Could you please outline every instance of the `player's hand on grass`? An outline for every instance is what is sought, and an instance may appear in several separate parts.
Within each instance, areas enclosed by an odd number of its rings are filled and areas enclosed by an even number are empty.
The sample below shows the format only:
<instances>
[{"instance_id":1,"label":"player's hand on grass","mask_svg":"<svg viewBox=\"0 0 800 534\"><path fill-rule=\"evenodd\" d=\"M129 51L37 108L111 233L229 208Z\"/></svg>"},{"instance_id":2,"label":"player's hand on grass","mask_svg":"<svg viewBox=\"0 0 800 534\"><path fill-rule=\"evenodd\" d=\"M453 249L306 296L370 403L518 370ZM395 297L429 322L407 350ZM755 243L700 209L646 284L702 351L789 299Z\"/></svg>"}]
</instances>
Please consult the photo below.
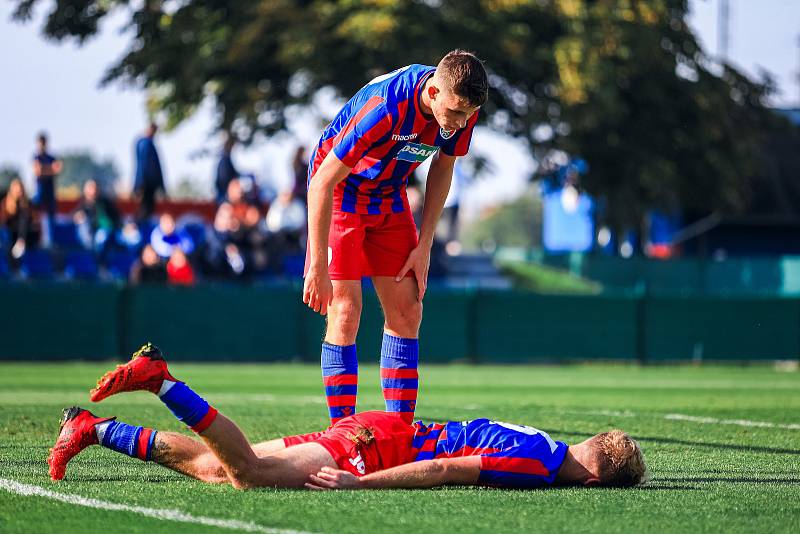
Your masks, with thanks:
<instances>
[{"instance_id":1,"label":"player's hand on grass","mask_svg":"<svg viewBox=\"0 0 800 534\"><path fill-rule=\"evenodd\" d=\"M427 281L430 264L430 248L423 246L417 246L410 253L403 267L394 280L399 283L410 270L413 271L418 287L418 300L422 302L427 286Z\"/></svg>"},{"instance_id":2,"label":"player's hand on grass","mask_svg":"<svg viewBox=\"0 0 800 534\"><path fill-rule=\"evenodd\" d=\"M333 286L329 275L326 269L318 269L311 267L307 273L304 281L303 302L316 312L326 316L328 307L333 298Z\"/></svg>"},{"instance_id":3,"label":"player's hand on grass","mask_svg":"<svg viewBox=\"0 0 800 534\"><path fill-rule=\"evenodd\" d=\"M350 489L359 489L360 485L359 478L347 471L333 468L325 466L315 475L309 475L310 481L305 483L305 487L312 490Z\"/></svg>"}]
</instances>

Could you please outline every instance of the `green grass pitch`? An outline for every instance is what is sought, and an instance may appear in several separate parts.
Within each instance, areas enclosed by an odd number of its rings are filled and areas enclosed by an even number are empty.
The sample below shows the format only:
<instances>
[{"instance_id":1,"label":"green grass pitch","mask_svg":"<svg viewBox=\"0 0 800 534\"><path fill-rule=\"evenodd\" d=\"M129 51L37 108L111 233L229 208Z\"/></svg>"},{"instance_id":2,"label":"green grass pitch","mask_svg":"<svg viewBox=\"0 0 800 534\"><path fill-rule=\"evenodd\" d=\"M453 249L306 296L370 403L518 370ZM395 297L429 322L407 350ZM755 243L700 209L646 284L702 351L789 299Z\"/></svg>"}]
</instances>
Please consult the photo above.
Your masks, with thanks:
<instances>
[{"instance_id":1,"label":"green grass pitch","mask_svg":"<svg viewBox=\"0 0 800 534\"><path fill-rule=\"evenodd\" d=\"M614 365L582 365L555 367L423 366L417 417L427 421L484 417L530 425L548 431L554 438L573 443L600 431L619 426L641 441L653 481L638 489L559 489L512 491L456 487L432 490L317 493L268 489L243 492L193 481L153 464L146 464L94 446L71 462L64 482L50 483L44 459L55 438L62 407L79 404L101 415L116 415L123 421L161 429L185 431L154 396L140 392L120 395L95 406L88 402L88 390L111 364L68 363L64 364L0 364L0 477L56 492L133 506L178 510L192 515L252 522L260 527L311 532L429 532L455 529L459 532L557 531L638 532L800 532L800 373L778 371L766 366L645 367ZM295 365L206 365L174 363L171 371L240 424L251 441L320 429L327 423L318 367ZM37 496L23 496L0 489L0 532L201 532L221 529L137 515L131 512L92 509ZM359 409L381 409L377 367L362 365Z\"/></svg>"}]
</instances>

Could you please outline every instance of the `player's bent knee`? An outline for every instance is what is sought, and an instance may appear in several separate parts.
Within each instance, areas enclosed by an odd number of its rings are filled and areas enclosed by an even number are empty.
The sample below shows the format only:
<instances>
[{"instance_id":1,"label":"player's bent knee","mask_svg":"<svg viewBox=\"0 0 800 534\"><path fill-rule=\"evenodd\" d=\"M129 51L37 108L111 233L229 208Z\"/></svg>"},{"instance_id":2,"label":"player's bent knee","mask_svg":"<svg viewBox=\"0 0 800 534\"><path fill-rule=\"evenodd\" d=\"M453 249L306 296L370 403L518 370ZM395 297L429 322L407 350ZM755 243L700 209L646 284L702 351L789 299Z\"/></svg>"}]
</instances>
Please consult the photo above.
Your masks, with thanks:
<instances>
[{"instance_id":1,"label":"player's bent knee","mask_svg":"<svg viewBox=\"0 0 800 534\"><path fill-rule=\"evenodd\" d=\"M386 319L387 327L391 330L400 333L402 337L416 337L422 318L422 302L414 301L405 304L394 309L392 313L386 313Z\"/></svg>"}]
</instances>

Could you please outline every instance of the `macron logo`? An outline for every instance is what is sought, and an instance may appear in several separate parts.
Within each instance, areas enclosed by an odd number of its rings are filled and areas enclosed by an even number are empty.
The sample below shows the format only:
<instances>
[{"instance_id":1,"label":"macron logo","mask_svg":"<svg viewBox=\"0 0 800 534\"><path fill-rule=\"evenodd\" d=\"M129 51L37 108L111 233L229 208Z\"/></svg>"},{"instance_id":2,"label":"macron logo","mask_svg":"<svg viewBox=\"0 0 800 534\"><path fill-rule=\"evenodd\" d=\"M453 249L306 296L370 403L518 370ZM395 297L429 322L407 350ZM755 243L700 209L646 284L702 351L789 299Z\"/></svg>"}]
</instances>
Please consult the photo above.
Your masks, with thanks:
<instances>
[{"instance_id":1,"label":"macron logo","mask_svg":"<svg viewBox=\"0 0 800 534\"><path fill-rule=\"evenodd\" d=\"M418 135L418 133L413 133L411 134L405 135L393 134L391 138L394 141L407 141L415 139Z\"/></svg>"}]
</instances>

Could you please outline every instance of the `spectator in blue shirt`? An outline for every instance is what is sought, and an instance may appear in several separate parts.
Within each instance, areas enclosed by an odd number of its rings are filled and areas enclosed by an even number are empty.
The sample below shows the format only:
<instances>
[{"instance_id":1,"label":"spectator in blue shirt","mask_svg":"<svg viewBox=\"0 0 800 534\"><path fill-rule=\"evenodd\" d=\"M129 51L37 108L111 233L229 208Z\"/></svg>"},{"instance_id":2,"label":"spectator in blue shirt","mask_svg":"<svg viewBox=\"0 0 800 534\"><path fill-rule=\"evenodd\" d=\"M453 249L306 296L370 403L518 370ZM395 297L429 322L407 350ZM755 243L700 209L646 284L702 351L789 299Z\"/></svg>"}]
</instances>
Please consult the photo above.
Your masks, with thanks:
<instances>
[{"instance_id":1,"label":"spectator in blue shirt","mask_svg":"<svg viewBox=\"0 0 800 534\"><path fill-rule=\"evenodd\" d=\"M37 151L33 159L33 169L36 180L36 192L34 198L34 204L45 212L42 222L42 245L46 248L50 246L53 226L57 207L56 201L55 186L56 177L61 171L63 166L61 161L48 152L48 141L47 134L43 132L37 136Z\"/></svg>"},{"instance_id":2,"label":"spectator in blue shirt","mask_svg":"<svg viewBox=\"0 0 800 534\"><path fill-rule=\"evenodd\" d=\"M135 149L136 163L136 171L134 187L134 191L140 200L139 216L140 220L146 220L154 213L156 194L160 189L164 195L166 195L161 165L153 139L157 131L156 123L150 123L143 137L137 140Z\"/></svg>"},{"instance_id":3,"label":"spectator in blue shirt","mask_svg":"<svg viewBox=\"0 0 800 534\"><path fill-rule=\"evenodd\" d=\"M229 134L224 144L222 154L218 163L216 172L215 183L217 194L217 203L220 204L225 201L229 183L233 180L239 177L238 173L232 161L231 154L233 148L236 142L235 137L231 134Z\"/></svg>"},{"instance_id":4,"label":"spectator in blue shirt","mask_svg":"<svg viewBox=\"0 0 800 534\"><path fill-rule=\"evenodd\" d=\"M179 248L186 254L190 254L194 251L195 245L191 235L183 228L177 228L175 220L172 215L168 213L163 213L159 219L159 225L154 228L150 237L150 243L157 254L165 260L171 257L174 248Z\"/></svg>"}]
</instances>

